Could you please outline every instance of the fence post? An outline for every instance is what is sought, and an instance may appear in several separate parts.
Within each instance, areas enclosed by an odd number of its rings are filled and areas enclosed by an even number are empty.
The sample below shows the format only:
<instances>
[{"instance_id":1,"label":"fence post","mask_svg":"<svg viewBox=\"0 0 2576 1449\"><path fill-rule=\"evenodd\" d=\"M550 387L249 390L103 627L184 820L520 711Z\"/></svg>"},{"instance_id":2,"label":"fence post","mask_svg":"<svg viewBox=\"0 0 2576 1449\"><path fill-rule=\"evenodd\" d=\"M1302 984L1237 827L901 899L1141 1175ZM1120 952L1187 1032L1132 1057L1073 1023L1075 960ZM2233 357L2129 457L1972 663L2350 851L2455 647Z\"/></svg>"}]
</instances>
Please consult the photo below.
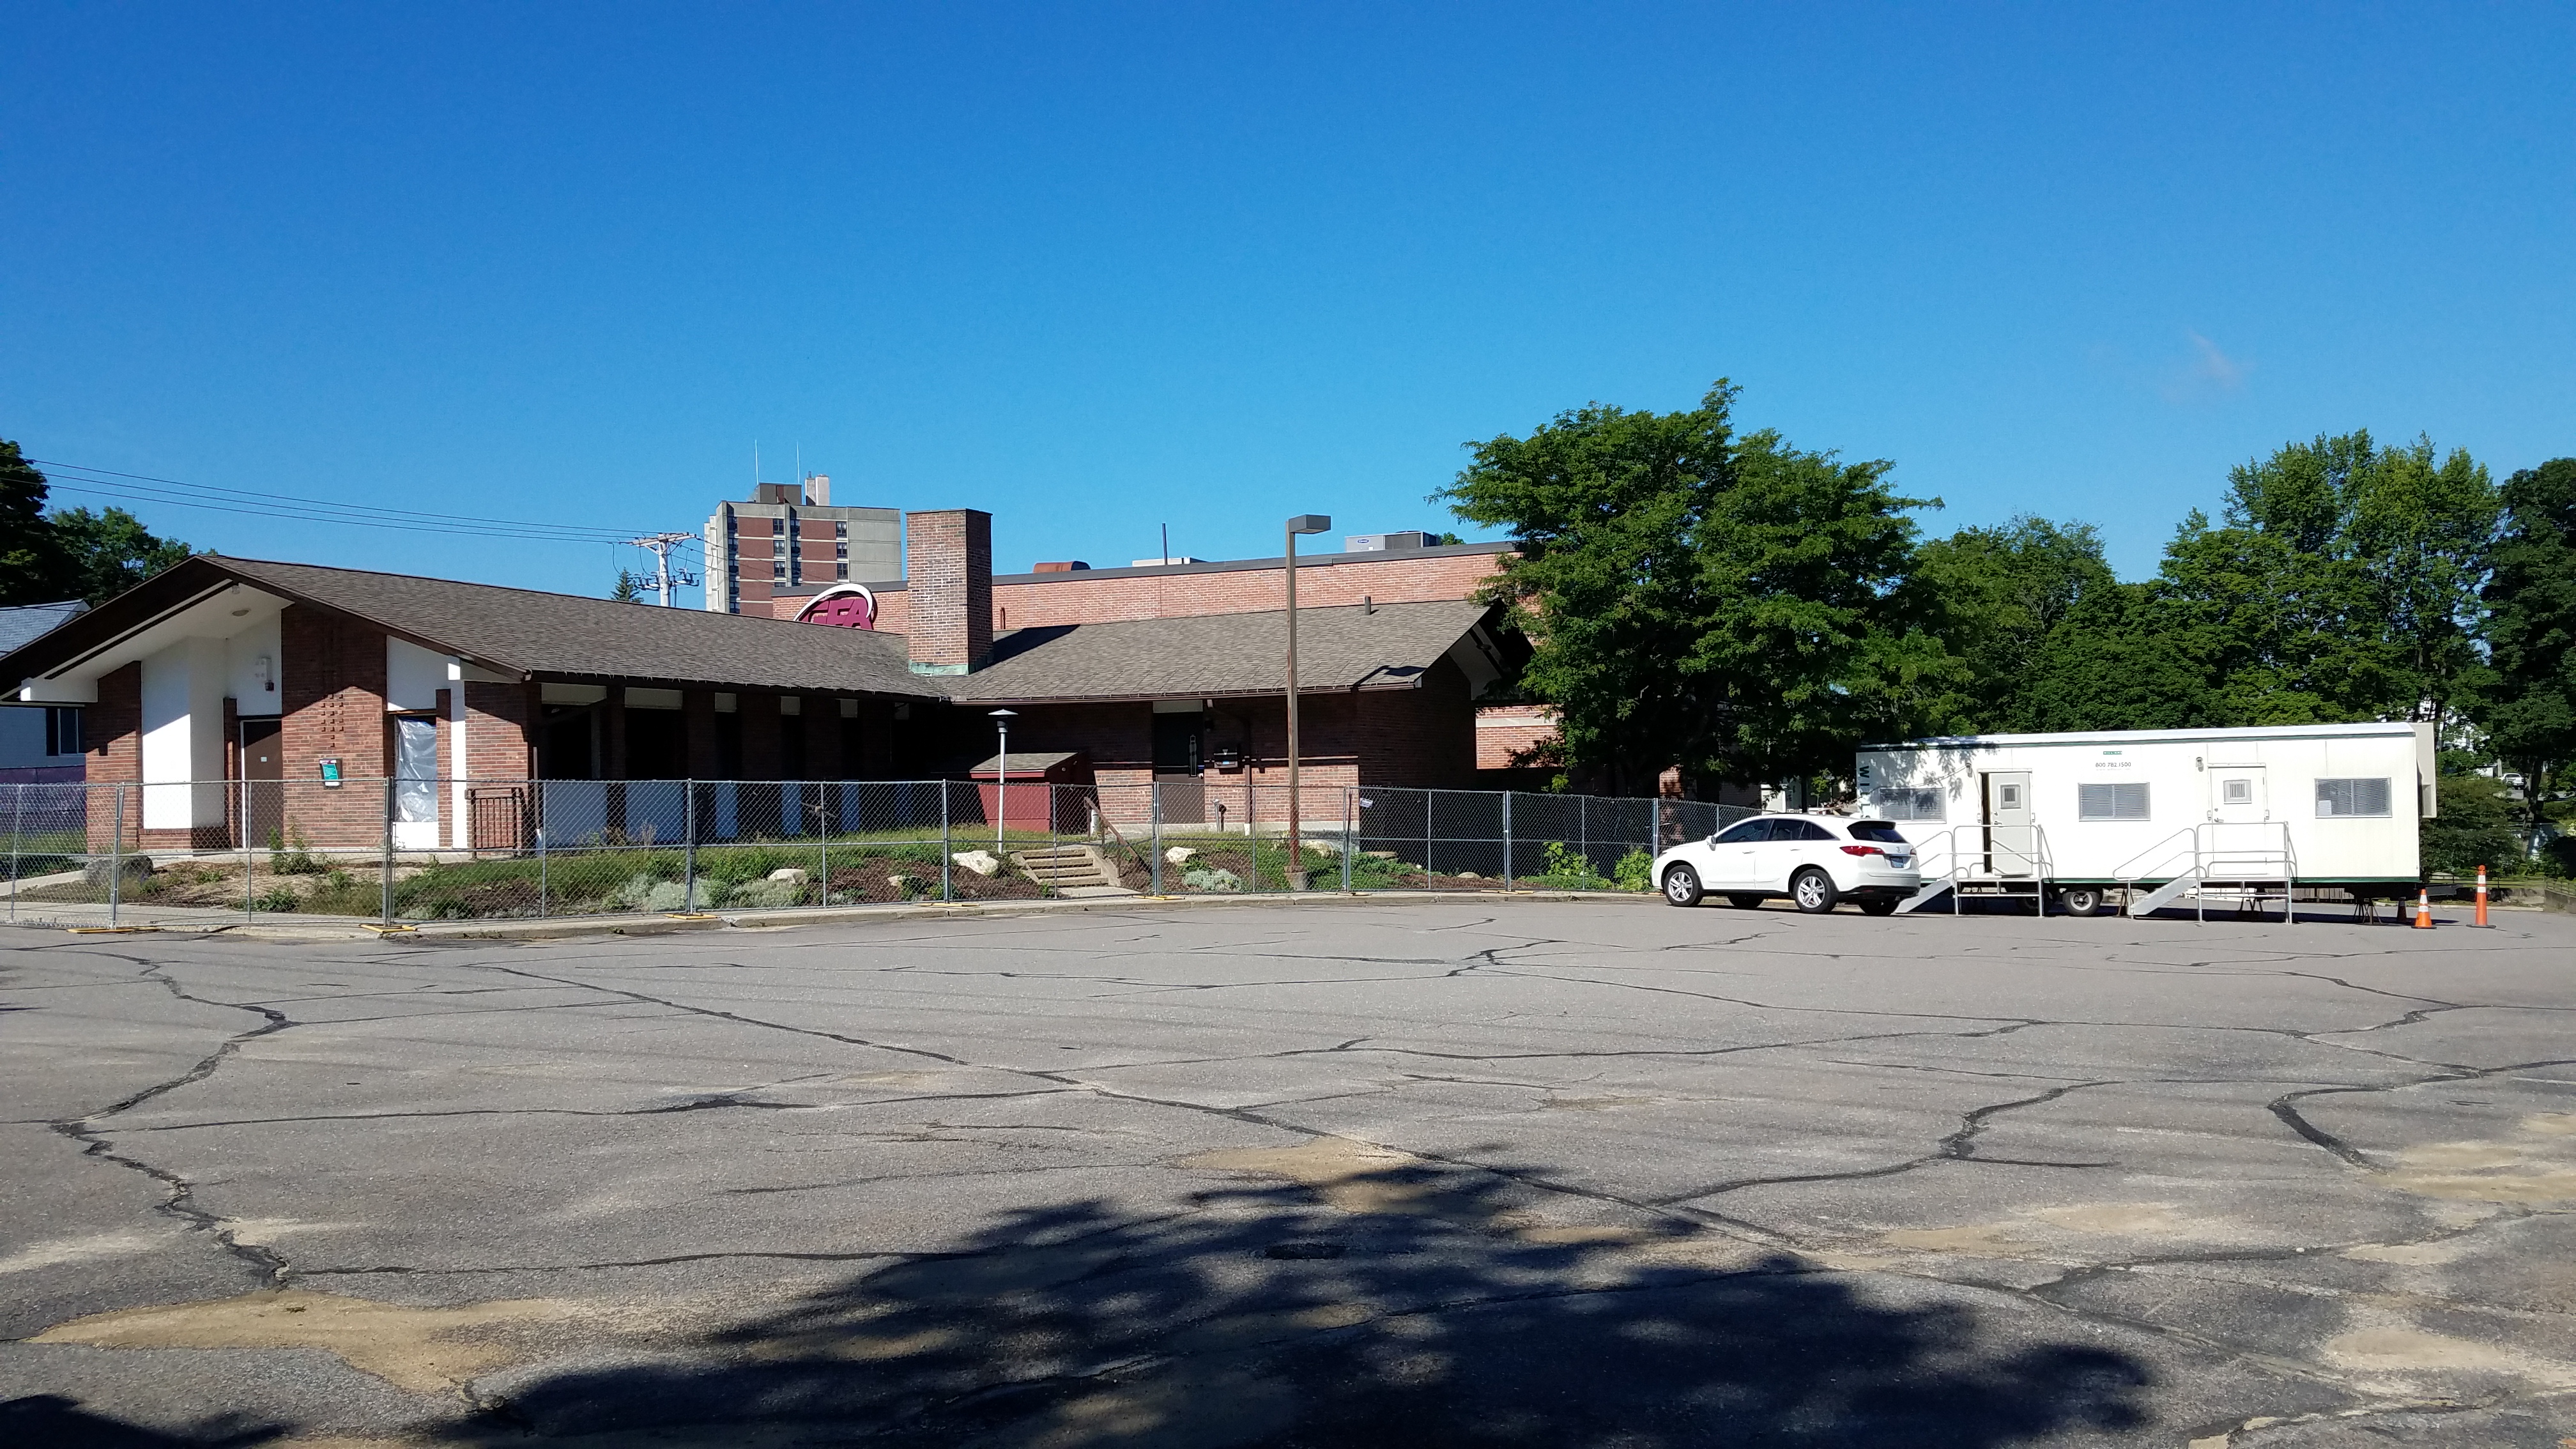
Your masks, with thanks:
<instances>
[{"instance_id":1,"label":"fence post","mask_svg":"<svg viewBox=\"0 0 2576 1449\"><path fill-rule=\"evenodd\" d=\"M829 838L833 821L831 813L830 783L817 783L818 800L816 810L818 826L822 833L820 844L820 861L822 873L818 904L827 907L831 905L829 857Z\"/></svg>"},{"instance_id":2,"label":"fence post","mask_svg":"<svg viewBox=\"0 0 2576 1449\"><path fill-rule=\"evenodd\" d=\"M246 779L237 786L240 801L239 816L244 868L245 925L255 923L252 886L254 857L249 816L249 807L251 799L251 784Z\"/></svg>"},{"instance_id":3,"label":"fence post","mask_svg":"<svg viewBox=\"0 0 2576 1449\"><path fill-rule=\"evenodd\" d=\"M115 787L116 792L111 845L111 864L108 924L111 928L117 925L120 905L122 870L121 866L123 826L125 815L125 785L120 781Z\"/></svg>"},{"instance_id":4,"label":"fence post","mask_svg":"<svg viewBox=\"0 0 2576 1449\"><path fill-rule=\"evenodd\" d=\"M942 779L940 785L942 838L941 845L942 903L954 903L952 878L953 862L951 814L948 796L948 780Z\"/></svg>"},{"instance_id":5,"label":"fence post","mask_svg":"<svg viewBox=\"0 0 2576 1449\"><path fill-rule=\"evenodd\" d=\"M13 818L10 883L10 919L13 923L17 917L16 904L21 882L21 845L23 833L23 819L26 784L22 782L16 785ZM84 831L86 835L86 803L84 799Z\"/></svg>"},{"instance_id":6,"label":"fence post","mask_svg":"<svg viewBox=\"0 0 2576 1449\"><path fill-rule=\"evenodd\" d=\"M1151 893L1157 897L1165 895L1164 874L1163 816L1159 780L1149 783L1149 800Z\"/></svg>"},{"instance_id":7,"label":"fence post","mask_svg":"<svg viewBox=\"0 0 2576 1449\"><path fill-rule=\"evenodd\" d=\"M1342 838L1341 884L1344 894L1353 893L1353 858L1356 853L1355 787L1345 787Z\"/></svg>"},{"instance_id":8,"label":"fence post","mask_svg":"<svg viewBox=\"0 0 2576 1449\"><path fill-rule=\"evenodd\" d=\"M1514 869L1513 854L1512 791L1502 791L1503 872L1504 890L1508 893L1513 889Z\"/></svg>"},{"instance_id":9,"label":"fence post","mask_svg":"<svg viewBox=\"0 0 2576 1449\"><path fill-rule=\"evenodd\" d=\"M697 812L695 806L695 780L691 778L683 780L684 790L684 910L692 913L697 910L695 891L695 822Z\"/></svg>"},{"instance_id":10,"label":"fence post","mask_svg":"<svg viewBox=\"0 0 2576 1449\"><path fill-rule=\"evenodd\" d=\"M390 925L393 884L393 835L396 810L397 781L390 774L385 782L383 836L383 851L381 869L381 909L380 924Z\"/></svg>"},{"instance_id":11,"label":"fence post","mask_svg":"<svg viewBox=\"0 0 2576 1449\"><path fill-rule=\"evenodd\" d=\"M533 807L531 814L539 864L540 886L539 919L546 919L550 914L548 863L548 827L545 819L547 799L544 780L528 781Z\"/></svg>"}]
</instances>

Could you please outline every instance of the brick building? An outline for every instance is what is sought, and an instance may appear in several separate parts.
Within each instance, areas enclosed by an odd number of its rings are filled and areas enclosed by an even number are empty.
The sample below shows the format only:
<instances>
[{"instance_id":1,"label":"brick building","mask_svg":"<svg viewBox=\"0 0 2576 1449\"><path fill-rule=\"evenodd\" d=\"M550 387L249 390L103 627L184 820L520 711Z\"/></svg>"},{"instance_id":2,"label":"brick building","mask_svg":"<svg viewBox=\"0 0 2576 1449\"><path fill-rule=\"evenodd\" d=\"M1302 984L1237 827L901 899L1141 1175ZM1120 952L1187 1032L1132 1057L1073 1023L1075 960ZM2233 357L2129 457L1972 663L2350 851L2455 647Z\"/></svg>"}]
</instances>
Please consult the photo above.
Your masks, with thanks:
<instances>
[{"instance_id":1,"label":"brick building","mask_svg":"<svg viewBox=\"0 0 2576 1449\"><path fill-rule=\"evenodd\" d=\"M836 628L759 615L671 609L408 576L198 555L0 658L20 701L83 709L88 780L145 785L126 834L144 848L218 848L267 838L253 792L233 782L388 779L416 786L394 828L398 849L461 849L470 845L473 782L536 778L757 780L958 778L992 750L990 709L1014 709L1013 749L1081 752L1101 784L1160 782L1177 811L1202 792L1267 781L1285 765L1281 560L993 577L988 515L957 510L910 515L910 577ZM1301 768L1312 786L1475 784L1477 698L1517 670L1519 648L1467 594L1492 566L1493 545L1399 555L1300 559ZM383 794L348 790L297 815L318 844L370 844L385 827Z\"/></svg>"}]
</instances>

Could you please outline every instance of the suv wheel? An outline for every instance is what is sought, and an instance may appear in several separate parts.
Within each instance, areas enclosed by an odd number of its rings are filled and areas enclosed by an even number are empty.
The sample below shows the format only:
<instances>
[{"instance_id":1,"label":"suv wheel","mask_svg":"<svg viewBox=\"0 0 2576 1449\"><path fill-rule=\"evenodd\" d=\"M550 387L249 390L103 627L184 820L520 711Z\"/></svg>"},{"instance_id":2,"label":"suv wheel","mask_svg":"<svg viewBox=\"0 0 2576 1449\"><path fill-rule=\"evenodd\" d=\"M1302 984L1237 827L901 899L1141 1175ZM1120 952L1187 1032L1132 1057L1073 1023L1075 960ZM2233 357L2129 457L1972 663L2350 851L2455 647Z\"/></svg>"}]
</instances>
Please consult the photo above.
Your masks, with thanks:
<instances>
[{"instance_id":1,"label":"suv wheel","mask_svg":"<svg viewBox=\"0 0 2576 1449\"><path fill-rule=\"evenodd\" d=\"M1675 906L1695 906L1703 898L1703 889L1695 871L1690 865L1677 863L1666 870L1662 883L1663 893L1668 901Z\"/></svg>"},{"instance_id":2,"label":"suv wheel","mask_svg":"<svg viewBox=\"0 0 2576 1449\"><path fill-rule=\"evenodd\" d=\"M2065 914L2078 917L2092 917L2102 913L2105 902L2105 892L2099 886L2070 886L2059 894L2059 903Z\"/></svg>"},{"instance_id":3,"label":"suv wheel","mask_svg":"<svg viewBox=\"0 0 2576 1449\"><path fill-rule=\"evenodd\" d=\"M1791 893L1796 906L1802 913L1817 914L1831 912L1841 897L1830 876L1820 869L1810 867L1799 872L1791 882Z\"/></svg>"}]
</instances>

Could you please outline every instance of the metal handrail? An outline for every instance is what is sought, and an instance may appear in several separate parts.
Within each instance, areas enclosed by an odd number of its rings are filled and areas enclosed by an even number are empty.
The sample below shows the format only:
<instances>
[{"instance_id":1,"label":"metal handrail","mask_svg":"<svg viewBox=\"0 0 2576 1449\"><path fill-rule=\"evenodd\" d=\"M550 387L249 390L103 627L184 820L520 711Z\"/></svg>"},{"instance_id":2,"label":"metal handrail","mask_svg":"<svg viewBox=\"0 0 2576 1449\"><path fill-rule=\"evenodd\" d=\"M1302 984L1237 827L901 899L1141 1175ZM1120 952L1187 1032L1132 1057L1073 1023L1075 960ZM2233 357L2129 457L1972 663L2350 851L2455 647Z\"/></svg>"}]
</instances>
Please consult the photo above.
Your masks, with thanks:
<instances>
[{"instance_id":1,"label":"metal handrail","mask_svg":"<svg viewBox=\"0 0 2576 1449\"><path fill-rule=\"evenodd\" d=\"M2193 871L2197 872L2200 862L2198 825L2194 825L2163 838L2130 858L2111 872L2113 879L2126 886L2133 886L2139 881L2157 875L2153 869L2130 870L2153 852L2167 852L2157 858L2159 864L2173 858L2168 848L2180 840L2190 847Z\"/></svg>"},{"instance_id":2,"label":"metal handrail","mask_svg":"<svg viewBox=\"0 0 2576 1449\"><path fill-rule=\"evenodd\" d=\"M2043 825L1997 827L1982 821L1949 826L1913 844L1917 853L1918 872L1928 880L1934 877L1946 882L1952 894L1954 916L1962 912L1962 883L1969 878L1965 864L1971 859L1982 859L2002 853L2033 869L2028 879L2043 892L2052 872L2052 859ZM1991 833L1998 828L2031 830L2034 850L2027 853L2009 844L1996 842ZM1978 849L1972 854L1960 851L1957 837L1961 831L1981 832ZM1940 842L1947 868L1937 872L1926 867L1935 841ZM1978 879L2008 880L2022 877L1982 877Z\"/></svg>"}]
</instances>

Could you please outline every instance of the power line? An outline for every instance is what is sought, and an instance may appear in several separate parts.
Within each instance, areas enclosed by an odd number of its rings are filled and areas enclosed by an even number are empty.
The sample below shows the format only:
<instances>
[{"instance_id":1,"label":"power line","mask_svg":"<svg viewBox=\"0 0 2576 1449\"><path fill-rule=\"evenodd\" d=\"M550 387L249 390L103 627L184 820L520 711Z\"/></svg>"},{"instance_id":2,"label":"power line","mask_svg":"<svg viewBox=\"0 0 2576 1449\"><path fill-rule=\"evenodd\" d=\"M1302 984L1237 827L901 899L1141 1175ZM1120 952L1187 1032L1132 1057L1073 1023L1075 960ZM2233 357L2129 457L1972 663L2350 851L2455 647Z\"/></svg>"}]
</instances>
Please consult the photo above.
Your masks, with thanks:
<instances>
[{"instance_id":1,"label":"power line","mask_svg":"<svg viewBox=\"0 0 2576 1449\"><path fill-rule=\"evenodd\" d=\"M561 524L349 504L339 501L191 483L50 460L28 459L40 467L96 476L49 477L49 482L69 492L135 499L204 510L273 518L279 515L275 507L241 506L260 502L289 503L308 510L306 521L456 535L623 543L632 535L630 530L593 525Z\"/></svg>"}]
</instances>

